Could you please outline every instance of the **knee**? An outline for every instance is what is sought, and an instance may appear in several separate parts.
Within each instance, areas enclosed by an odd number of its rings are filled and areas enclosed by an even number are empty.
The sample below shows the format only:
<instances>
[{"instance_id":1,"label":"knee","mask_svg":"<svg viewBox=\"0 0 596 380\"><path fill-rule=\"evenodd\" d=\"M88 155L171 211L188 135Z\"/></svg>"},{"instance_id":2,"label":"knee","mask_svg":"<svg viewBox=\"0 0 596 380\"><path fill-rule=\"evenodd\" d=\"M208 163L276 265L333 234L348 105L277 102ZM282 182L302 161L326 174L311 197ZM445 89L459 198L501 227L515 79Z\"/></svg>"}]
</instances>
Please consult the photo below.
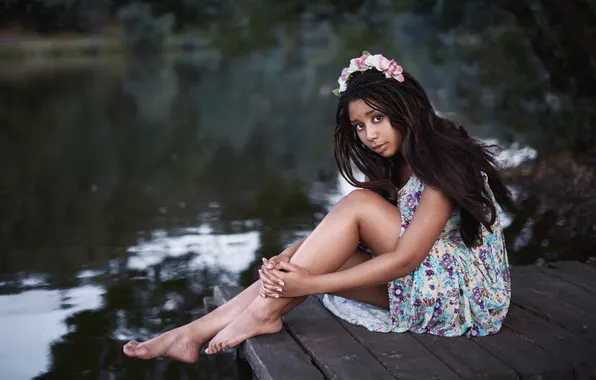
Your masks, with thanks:
<instances>
[{"instance_id":1,"label":"knee","mask_svg":"<svg viewBox=\"0 0 596 380\"><path fill-rule=\"evenodd\" d=\"M358 205L364 205L368 204L382 200L382 197L376 193L370 190L366 189L358 189L351 191L348 195L344 197L343 202Z\"/></svg>"},{"instance_id":2,"label":"knee","mask_svg":"<svg viewBox=\"0 0 596 380\"><path fill-rule=\"evenodd\" d=\"M349 193L340 203L345 210L349 210L349 213L358 219L373 215L381 216L385 215L389 212L393 215L397 215L401 220L401 215L398 207L394 204L373 191L365 189L356 189Z\"/></svg>"},{"instance_id":3,"label":"knee","mask_svg":"<svg viewBox=\"0 0 596 380\"><path fill-rule=\"evenodd\" d=\"M371 190L363 189L357 189L352 191L347 195L343 198L339 205L343 208L347 209L356 214L358 214L360 210L366 209L367 208L383 199L383 198Z\"/></svg>"}]
</instances>

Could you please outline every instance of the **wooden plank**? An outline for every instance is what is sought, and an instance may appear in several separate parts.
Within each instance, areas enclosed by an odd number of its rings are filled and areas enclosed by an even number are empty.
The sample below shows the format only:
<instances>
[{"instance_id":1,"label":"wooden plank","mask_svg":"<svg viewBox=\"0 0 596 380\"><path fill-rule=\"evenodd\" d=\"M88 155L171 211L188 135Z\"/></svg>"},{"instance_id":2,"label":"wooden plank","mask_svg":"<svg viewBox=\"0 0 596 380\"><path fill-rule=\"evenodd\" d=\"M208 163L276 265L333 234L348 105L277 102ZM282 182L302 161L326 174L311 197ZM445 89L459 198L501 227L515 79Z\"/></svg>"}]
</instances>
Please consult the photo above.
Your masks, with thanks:
<instances>
[{"instance_id":1,"label":"wooden plank","mask_svg":"<svg viewBox=\"0 0 596 380\"><path fill-rule=\"evenodd\" d=\"M526 338L550 352L572 363L575 368L576 378L581 380L596 379L596 347L592 346L578 337L566 330L561 328L553 323L541 318L512 304L505 320L505 326L520 335Z\"/></svg>"},{"instance_id":2,"label":"wooden plank","mask_svg":"<svg viewBox=\"0 0 596 380\"><path fill-rule=\"evenodd\" d=\"M408 333L378 333L372 332L363 327L341 320L340 322L349 333L353 336L365 347L398 379L419 380L437 379L446 380L462 379L461 378Z\"/></svg>"},{"instance_id":3,"label":"wooden plank","mask_svg":"<svg viewBox=\"0 0 596 380\"><path fill-rule=\"evenodd\" d=\"M328 379L354 380L367 379L381 379L394 380L395 378L376 358L351 335L341 325L316 299L310 297L303 304L293 310L284 317L284 323L287 329L313 359L318 367Z\"/></svg>"},{"instance_id":4,"label":"wooden plank","mask_svg":"<svg viewBox=\"0 0 596 380\"><path fill-rule=\"evenodd\" d=\"M412 334L413 337L447 365L462 378L467 379L519 379L514 370L496 358L484 349L473 342L472 339L463 336L455 337L441 337L429 334Z\"/></svg>"},{"instance_id":5,"label":"wooden plank","mask_svg":"<svg viewBox=\"0 0 596 380\"><path fill-rule=\"evenodd\" d=\"M541 270L549 275L555 275L584 289L592 293L596 293L596 268L592 267L589 265L580 263L576 261L560 261L547 265L549 266L539 269Z\"/></svg>"},{"instance_id":6,"label":"wooden plank","mask_svg":"<svg viewBox=\"0 0 596 380\"><path fill-rule=\"evenodd\" d=\"M518 275L518 271L512 271L512 302L517 305L536 314L543 316L557 323L562 327L578 335L596 345L596 318L590 313L569 303L568 301L555 296L552 291L542 287L533 285L529 279Z\"/></svg>"},{"instance_id":7,"label":"wooden plank","mask_svg":"<svg viewBox=\"0 0 596 380\"><path fill-rule=\"evenodd\" d=\"M587 311L593 315L596 314L596 297L591 293L582 288L564 280L557 276L553 276L546 273L539 267L533 265L525 266L513 267L511 271L512 280L516 280L518 284L530 288L537 290L552 299L563 301L580 309Z\"/></svg>"},{"instance_id":8,"label":"wooden plank","mask_svg":"<svg viewBox=\"0 0 596 380\"><path fill-rule=\"evenodd\" d=\"M574 377L574 369L571 362L556 356L546 351L539 346L515 334L507 328L502 328L497 334L489 336L472 338L474 342L485 349L512 368L517 372L521 379L567 380L572 380Z\"/></svg>"},{"instance_id":9,"label":"wooden plank","mask_svg":"<svg viewBox=\"0 0 596 380\"><path fill-rule=\"evenodd\" d=\"M214 310L217 306L213 297L211 296L204 296L203 299L203 304L205 312L205 314L206 314Z\"/></svg>"},{"instance_id":10,"label":"wooden plank","mask_svg":"<svg viewBox=\"0 0 596 380\"><path fill-rule=\"evenodd\" d=\"M287 380L324 379L323 375L312 363L310 358L284 329L280 333L260 336L249 339L241 346L242 354L252 367L255 374L260 380ZM220 305L226 302L242 291L242 287L222 286L217 286L214 290L214 298L217 304Z\"/></svg>"}]
</instances>

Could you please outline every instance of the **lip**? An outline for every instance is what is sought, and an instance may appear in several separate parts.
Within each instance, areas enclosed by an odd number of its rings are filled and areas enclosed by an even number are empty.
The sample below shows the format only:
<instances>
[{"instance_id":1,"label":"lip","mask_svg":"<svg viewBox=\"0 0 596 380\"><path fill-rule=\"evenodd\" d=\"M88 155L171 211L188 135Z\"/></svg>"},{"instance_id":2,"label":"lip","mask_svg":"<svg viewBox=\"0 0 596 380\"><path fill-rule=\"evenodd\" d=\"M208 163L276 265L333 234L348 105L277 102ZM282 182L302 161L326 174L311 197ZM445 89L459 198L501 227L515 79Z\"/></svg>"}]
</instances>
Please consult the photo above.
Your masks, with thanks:
<instances>
[{"instance_id":1,"label":"lip","mask_svg":"<svg viewBox=\"0 0 596 380\"><path fill-rule=\"evenodd\" d=\"M373 147L372 149L376 152L378 153L382 153L388 146L388 143L384 143Z\"/></svg>"}]
</instances>

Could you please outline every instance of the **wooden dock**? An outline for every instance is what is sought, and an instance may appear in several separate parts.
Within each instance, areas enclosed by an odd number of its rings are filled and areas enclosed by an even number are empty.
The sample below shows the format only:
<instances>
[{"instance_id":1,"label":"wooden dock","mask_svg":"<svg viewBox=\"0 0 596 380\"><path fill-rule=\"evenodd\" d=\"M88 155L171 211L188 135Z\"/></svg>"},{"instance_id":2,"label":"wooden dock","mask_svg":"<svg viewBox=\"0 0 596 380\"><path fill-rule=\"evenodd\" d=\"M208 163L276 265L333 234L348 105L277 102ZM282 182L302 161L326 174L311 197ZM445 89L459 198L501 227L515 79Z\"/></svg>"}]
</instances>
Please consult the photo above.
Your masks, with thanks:
<instances>
[{"instance_id":1,"label":"wooden dock","mask_svg":"<svg viewBox=\"0 0 596 380\"><path fill-rule=\"evenodd\" d=\"M512 268L512 303L503 328L497 335L475 338L459 337L453 338L407 333L374 333L339 319L326 310L316 297L312 297L284 317L284 330L277 334L251 338L240 347L240 354L251 366L258 380L305 380L328 379L355 380L384 379L557 379L596 379L596 268L576 262L557 262L546 267L530 266ZM215 288L214 299L218 306L230 299L243 288L224 286Z\"/></svg>"}]
</instances>

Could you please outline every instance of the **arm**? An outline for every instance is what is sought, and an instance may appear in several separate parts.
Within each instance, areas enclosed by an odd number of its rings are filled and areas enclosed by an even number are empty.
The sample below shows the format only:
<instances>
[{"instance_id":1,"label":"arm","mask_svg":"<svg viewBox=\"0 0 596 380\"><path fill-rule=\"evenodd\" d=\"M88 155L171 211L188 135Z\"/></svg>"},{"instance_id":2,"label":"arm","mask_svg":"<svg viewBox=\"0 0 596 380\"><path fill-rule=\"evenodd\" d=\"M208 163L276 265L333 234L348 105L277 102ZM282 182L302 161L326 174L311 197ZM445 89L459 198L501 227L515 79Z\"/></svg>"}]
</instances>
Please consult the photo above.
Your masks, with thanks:
<instances>
[{"instance_id":1,"label":"arm","mask_svg":"<svg viewBox=\"0 0 596 380\"><path fill-rule=\"evenodd\" d=\"M426 258L441 232L453 210L453 203L437 189L426 187L423 192L420 202L410 225L398 241L395 250L378 256L361 264L343 271L316 276L313 278L312 294L323 293L331 293L353 288L358 288L384 284L410 273L420 265L422 261Z\"/></svg>"}]
</instances>

